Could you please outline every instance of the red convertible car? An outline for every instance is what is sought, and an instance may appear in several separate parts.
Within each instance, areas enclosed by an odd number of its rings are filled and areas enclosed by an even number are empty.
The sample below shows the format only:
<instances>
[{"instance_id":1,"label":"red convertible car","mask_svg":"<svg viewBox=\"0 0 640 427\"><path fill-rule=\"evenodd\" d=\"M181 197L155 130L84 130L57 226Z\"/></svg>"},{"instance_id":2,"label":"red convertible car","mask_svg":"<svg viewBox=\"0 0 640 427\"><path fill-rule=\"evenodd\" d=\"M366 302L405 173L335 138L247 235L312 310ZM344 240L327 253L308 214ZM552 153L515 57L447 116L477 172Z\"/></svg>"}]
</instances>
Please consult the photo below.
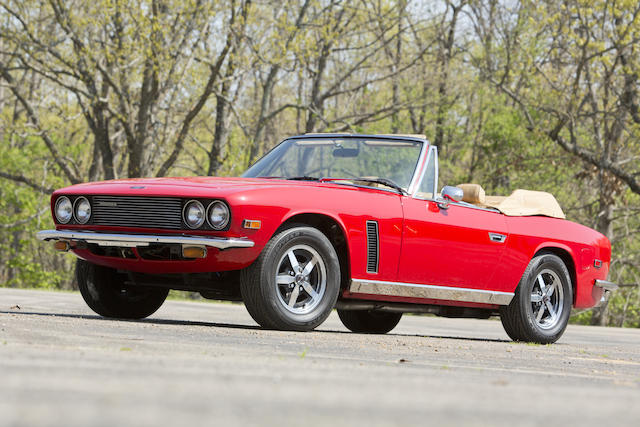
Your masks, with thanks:
<instances>
[{"instance_id":1,"label":"red convertible car","mask_svg":"<svg viewBox=\"0 0 640 427\"><path fill-rule=\"evenodd\" d=\"M404 312L429 313L443 316L485 318L499 314L507 334L514 340L548 343L556 341L565 330L572 307L583 308L595 306L617 285L606 281L611 255L610 241L598 232L567 220L552 195L546 193L517 190L509 197L487 197L480 185L445 186L439 194L437 149L422 136L330 134L308 134L285 139L238 178L203 177L119 180L76 185L59 190L52 195L51 206L56 229L38 232L40 240L54 240L56 249L77 255L76 277L83 298L98 315L117 318L144 318L159 309L170 289L197 291L207 298L243 301L254 320L265 328L308 331L321 324L335 307L346 328L359 333L387 333L395 327Z\"/></svg>"}]
</instances>

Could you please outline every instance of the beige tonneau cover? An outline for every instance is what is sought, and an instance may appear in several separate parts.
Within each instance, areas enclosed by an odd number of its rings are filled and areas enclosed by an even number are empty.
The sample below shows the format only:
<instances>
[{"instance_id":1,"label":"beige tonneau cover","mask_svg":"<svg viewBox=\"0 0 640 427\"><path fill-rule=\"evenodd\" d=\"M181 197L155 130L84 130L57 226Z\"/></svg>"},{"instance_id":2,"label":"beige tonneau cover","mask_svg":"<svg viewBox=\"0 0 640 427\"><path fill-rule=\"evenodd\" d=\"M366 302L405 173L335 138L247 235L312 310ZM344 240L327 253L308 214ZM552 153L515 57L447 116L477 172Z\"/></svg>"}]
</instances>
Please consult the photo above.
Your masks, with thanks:
<instances>
[{"instance_id":1,"label":"beige tonneau cover","mask_svg":"<svg viewBox=\"0 0 640 427\"><path fill-rule=\"evenodd\" d=\"M506 215L511 216L530 216L539 215L565 219L565 215L555 197L551 194L546 192L518 189L514 191L508 196L486 196L483 188L477 184L462 184L457 186L463 190L463 201L469 203L482 207L487 207L494 208Z\"/></svg>"}]
</instances>

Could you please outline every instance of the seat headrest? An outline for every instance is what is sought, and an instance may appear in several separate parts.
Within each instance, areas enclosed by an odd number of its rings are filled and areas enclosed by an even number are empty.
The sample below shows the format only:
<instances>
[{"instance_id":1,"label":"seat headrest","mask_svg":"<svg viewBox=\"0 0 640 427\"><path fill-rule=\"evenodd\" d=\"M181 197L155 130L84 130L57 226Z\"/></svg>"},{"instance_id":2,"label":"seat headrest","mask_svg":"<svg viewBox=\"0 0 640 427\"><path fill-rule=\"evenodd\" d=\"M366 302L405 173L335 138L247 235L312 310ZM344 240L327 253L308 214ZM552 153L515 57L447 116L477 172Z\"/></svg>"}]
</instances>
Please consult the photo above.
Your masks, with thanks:
<instances>
[{"instance_id":1,"label":"seat headrest","mask_svg":"<svg viewBox=\"0 0 640 427\"><path fill-rule=\"evenodd\" d=\"M463 201L468 203L475 204L484 204L486 200L485 191L480 185L476 184L468 183L457 185L457 187L463 189Z\"/></svg>"}]
</instances>

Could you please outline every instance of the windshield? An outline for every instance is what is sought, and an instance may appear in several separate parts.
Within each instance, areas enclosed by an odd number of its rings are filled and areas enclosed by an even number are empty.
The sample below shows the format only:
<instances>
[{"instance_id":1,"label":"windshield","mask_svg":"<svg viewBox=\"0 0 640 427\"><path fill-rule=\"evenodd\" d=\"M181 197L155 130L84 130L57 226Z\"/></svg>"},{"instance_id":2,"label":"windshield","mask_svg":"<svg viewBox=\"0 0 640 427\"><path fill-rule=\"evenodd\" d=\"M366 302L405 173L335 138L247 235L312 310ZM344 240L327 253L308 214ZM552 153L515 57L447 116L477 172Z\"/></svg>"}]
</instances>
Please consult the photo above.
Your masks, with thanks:
<instances>
[{"instance_id":1,"label":"windshield","mask_svg":"<svg viewBox=\"0 0 640 427\"><path fill-rule=\"evenodd\" d=\"M388 180L406 190L410 183L420 155L423 143L416 141L401 141L374 139L333 138L286 140L271 151L246 171L243 177L275 177L289 179L313 179L330 178Z\"/></svg>"}]
</instances>

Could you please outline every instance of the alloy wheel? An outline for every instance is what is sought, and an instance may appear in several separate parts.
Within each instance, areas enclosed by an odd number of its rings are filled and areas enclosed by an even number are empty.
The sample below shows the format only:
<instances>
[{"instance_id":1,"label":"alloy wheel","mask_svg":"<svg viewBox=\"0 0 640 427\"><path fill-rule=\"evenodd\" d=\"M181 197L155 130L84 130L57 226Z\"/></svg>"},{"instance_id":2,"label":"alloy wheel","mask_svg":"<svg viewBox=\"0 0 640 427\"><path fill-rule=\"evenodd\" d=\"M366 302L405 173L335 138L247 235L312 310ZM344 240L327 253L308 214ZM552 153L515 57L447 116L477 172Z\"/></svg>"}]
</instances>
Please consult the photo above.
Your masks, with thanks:
<instances>
[{"instance_id":1,"label":"alloy wheel","mask_svg":"<svg viewBox=\"0 0 640 427\"><path fill-rule=\"evenodd\" d=\"M276 273L275 284L279 302L289 311L296 314L305 314L314 310L321 301L326 289L326 267L323 260L316 250L307 245L297 245L290 248L280 259Z\"/></svg>"},{"instance_id":2,"label":"alloy wheel","mask_svg":"<svg viewBox=\"0 0 640 427\"><path fill-rule=\"evenodd\" d=\"M531 291L531 305L535 321L538 327L542 329L551 329L556 326L561 317L564 306L563 289L560 279L556 273L549 269L544 269L537 275Z\"/></svg>"}]
</instances>

